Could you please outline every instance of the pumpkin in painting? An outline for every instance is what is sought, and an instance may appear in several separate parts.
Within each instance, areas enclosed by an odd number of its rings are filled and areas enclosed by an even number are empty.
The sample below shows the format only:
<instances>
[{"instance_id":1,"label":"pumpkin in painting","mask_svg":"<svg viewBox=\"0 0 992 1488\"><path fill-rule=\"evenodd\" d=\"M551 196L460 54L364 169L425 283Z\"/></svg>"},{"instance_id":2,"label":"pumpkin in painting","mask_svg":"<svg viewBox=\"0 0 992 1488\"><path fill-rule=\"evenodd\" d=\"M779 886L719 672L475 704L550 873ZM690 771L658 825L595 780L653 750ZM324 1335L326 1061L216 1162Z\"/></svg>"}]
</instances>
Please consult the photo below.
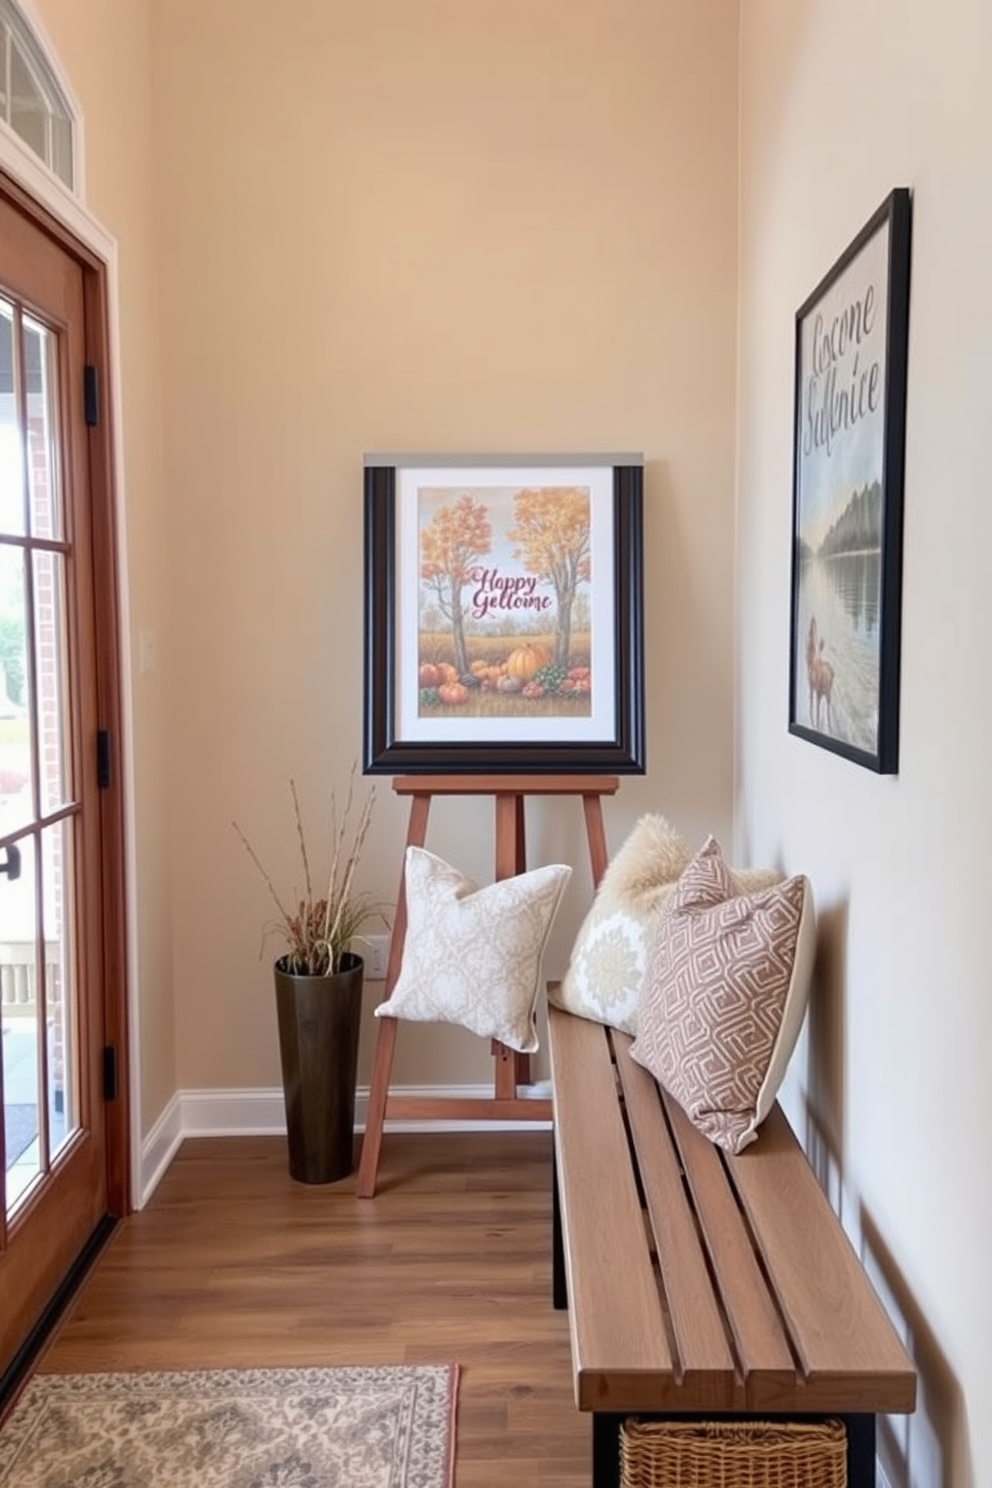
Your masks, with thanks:
<instances>
[{"instance_id":1,"label":"pumpkin in painting","mask_svg":"<svg viewBox=\"0 0 992 1488\"><path fill-rule=\"evenodd\" d=\"M550 649L542 644L527 642L510 653L506 665L508 675L525 683L529 681L541 667L551 662L552 656Z\"/></svg>"},{"instance_id":2,"label":"pumpkin in painting","mask_svg":"<svg viewBox=\"0 0 992 1488\"><path fill-rule=\"evenodd\" d=\"M467 687L458 681L450 681L442 684L438 689L438 696L441 702L447 705L453 705L465 702L469 695Z\"/></svg>"}]
</instances>

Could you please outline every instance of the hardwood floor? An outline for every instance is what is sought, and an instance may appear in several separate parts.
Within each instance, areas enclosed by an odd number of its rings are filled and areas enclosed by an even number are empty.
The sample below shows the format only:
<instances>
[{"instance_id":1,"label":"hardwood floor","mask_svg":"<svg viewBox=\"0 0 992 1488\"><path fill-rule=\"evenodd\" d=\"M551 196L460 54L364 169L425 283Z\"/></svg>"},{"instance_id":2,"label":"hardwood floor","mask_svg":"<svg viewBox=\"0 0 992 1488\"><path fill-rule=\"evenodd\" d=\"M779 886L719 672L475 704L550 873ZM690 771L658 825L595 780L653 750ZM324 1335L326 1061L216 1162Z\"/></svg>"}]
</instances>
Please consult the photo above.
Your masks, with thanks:
<instances>
[{"instance_id":1,"label":"hardwood floor","mask_svg":"<svg viewBox=\"0 0 992 1488\"><path fill-rule=\"evenodd\" d=\"M590 1427L573 1404L567 1316L551 1306L551 1139L548 1133L387 1135L375 1199L357 1200L354 1178L326 1187L306 1187L289 1179L284 1140L268 1138L202 1139L185 1142L146 1209L119 1226L37 1366L40 1371L58 1371L445 1362L461 1364L455 1488L508 1488L524 1482L555 1488L587 1488L590 1477Z\"/></svg>"}]
</instances>

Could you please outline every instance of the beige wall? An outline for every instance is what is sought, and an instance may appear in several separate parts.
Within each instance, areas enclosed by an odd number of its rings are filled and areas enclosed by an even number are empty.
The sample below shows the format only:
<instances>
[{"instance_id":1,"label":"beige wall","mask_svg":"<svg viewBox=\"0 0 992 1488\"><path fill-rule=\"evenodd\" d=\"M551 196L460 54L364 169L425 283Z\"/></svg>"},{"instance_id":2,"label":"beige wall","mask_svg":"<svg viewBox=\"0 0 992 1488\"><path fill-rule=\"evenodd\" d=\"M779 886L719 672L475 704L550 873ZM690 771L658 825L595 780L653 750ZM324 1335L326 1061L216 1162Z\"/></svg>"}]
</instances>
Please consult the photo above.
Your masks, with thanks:
<instances>
[{"instance_id":1,"label":"beige wall","mask_svg":"<svg viewBox=\"0 0 992 1488\"><path fill-rule=\"evenodd\" d=\"M721 2L661 4L648 0L351 0L272 7L257 0L170 0L155 7L153 62L163 322L170 565L169 708L178 1082L183 1088L270 1087L279 1082L269 948L259 960L260 928L271 906L230 826L237 818L282 887L298 881L287 779L297 778L309 820L320 823L330 786L342 788L361 745L363 450L644 450L646 482L649 776L626 782L606 811L614 845L642 809L668 809L691 833L731 828L733 426L736 202L736 15ZM590 890L577 802L536 810L529 836L531 861L578 860L546 969L560 973ZM491 1077L488 1046L451 1030L402 1030L395 1073L403 1082L463 1083ZM436 808L428 844L479 877L492 876L491 803ZM376 896L394 901L407 818L383 780L364 878Z\"/></svg>"},{"instance_id":2,"label":"beige wall","mask_svg":"<svg viewBox=\"0 0 992 1488\"><path fill-rule=\"evenodd\" d=\"M860 0L752 0L742 8L738 731L739 821L756 854L811 874L822 918L820 972L805 1051L797 1065L849 1191L844 1214L891 1293L921 1368L921 1405L907 1440L885 1438L892 1488L971 1488L992 1481L992 1389L986 1330L992 1307L986 1251L992 1189L983 1143L992 1111L987 1053L989 979L984 882L992 805L987 768L990 710L984 649L991 535L986 448L992 404L986 353L992 337L989 267L992 257L992 14L984 0L960 0L951 13L932 5ZM914 200L906 474L900 772L883 779L786 734L791 497L792 330L795 310L894 185L912 187Z\"/></svg>"},{"instance_id":3,"label":"beige wall","mask_svg":"<svg viewBox=\"0 0 992 1488\"><path fill-rule=\"evenodd\" d=\"M990 517L981 477L992 402L983 354L990 339L992 22L983 0L959 0L952 22L919 0L753 0L743 7L738 75L737 8L712 0L299 0L276 13L253 0L36 0L86 114L89 205L119 241L130 624L159 632L163 670L134 678L133 732L143 1132L180 1088L273 1087L278 1077L268 959L255 955L268 902L228 824L236 816L284 883L295 858L285 782L294 774L312 815L361 749L361 452L366 449L642 448L647 458L646 538L649 771L606 808L612 846L643 809L666 809L691 836L729 831L736 769L737 855L810 873L821 913L821 955L813 1007L788 1097L799 1116L809 1095L835 1195L921 1365L921 1407L908 1434L881 1433L892 1488L971 1488L992 1478L992 1415L984 1333L990 1298L983 1246L992 1207L982 1140L989 1109L981 887L989 823L982 611ZM889 188L915 190L900 775L882 780L785 733L794 310ZM579 863L553 944L548 970L560 971L589 894L580 824L564 805L534 813L531 857ZM454 1031L405 1029L396 1074L405 1081L463 1082L489 1072L484 1047ZM482 877L491 869L490 811L481 804L436 814L430 844ZM393 897L406 817L382 781L366 886ZM733 417L738 414L735 606ZM737 759L729 749L735 664Z\"/></svg>"},{"instance_id":4,"label":"beige wall","mask_svg":"<svg viewBox=\"0 0 992 1488\"><path fill-rule=\"evenodd\" d=\"M118 242L119 258L120 324L119 352L123 402L124 507L128 548L123 556L132 624L128 642L133 651L139 628L159 633L165 628L170 585L165 549L165 495L162 454L161 369L155 236L151 109L149 100L151 5L145 0L40 0L30 11L52 43L83 111L86 152L86 203L93 215ZM142 1131L147 1131L175 1092L176 1080L166 760L167 724L161 672L139 674L136 664L130 722L134 743L133 793L136 848L130 870L136 889L137 1006L140 1046L138 1081Z\"/></svg>"}]
</instances>

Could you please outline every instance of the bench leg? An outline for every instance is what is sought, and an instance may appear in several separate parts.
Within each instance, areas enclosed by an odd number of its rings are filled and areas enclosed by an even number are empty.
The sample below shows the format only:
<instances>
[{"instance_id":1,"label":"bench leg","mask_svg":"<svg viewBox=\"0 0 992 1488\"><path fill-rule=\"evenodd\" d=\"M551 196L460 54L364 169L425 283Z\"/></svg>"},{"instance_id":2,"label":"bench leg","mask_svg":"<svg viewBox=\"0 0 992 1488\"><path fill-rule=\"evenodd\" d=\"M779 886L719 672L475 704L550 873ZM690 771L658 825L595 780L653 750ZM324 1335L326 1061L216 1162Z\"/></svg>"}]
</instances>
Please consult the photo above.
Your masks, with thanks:
<instances>
[{"instance_id":1,"label":"bench leg","mask_svg":"<svg viewBox=\"0 0 992 1488\"><path fill-rule=\"evenodd\" d=\"M592 1412L592 1488L620 1488L620 1429L624 1415L602 1412Z\"/></svg>"},{"instance_id":2,"label":"bench leg","mask_svg":"<svg viewBox=\"0 0 992 1488\"><path fill-rule=\"evenodd\" d=\"M874 1414L858 1414L843 1417L847 1435L847 1475L849 1488L876 1488L876 1419Z\"/></svg>"},{"instance_id":3,"label":"bench leg","mask_svg":"<svg viewBox=\"0 0 992 1488\"><path fill-rule=\"evenodd\" d=\"M567 1309L568 1304L566 1274L565 1269L556 1153L553 1146L552 1187L552 1275L553 1305L556 1310Z\"/></svg>"}]
</instances>

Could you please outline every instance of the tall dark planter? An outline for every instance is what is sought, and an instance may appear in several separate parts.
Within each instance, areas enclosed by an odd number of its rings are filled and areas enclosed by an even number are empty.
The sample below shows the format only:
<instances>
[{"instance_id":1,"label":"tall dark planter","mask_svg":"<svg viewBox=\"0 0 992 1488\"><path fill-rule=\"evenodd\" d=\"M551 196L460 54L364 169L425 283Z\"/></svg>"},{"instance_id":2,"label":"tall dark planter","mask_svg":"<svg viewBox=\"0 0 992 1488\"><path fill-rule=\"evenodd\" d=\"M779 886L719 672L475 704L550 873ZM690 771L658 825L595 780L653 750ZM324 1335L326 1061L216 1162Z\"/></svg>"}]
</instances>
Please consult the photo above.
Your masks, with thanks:
<instances>
[{"instance_id":1,"label":"tall dark planter","mask_svg":"<svg viewBox=\"0 0 992 1488\"><path fill-rule=\"evenodd\" d=\"M287 1122L290 1176L307 1184L331 1183L353 1172L356 1081L364 965L361 956L345 953L340 971L323 976L298 976L285 971L281 959L274 967L281 1064Z\"/></svg>"}]
</instances>

